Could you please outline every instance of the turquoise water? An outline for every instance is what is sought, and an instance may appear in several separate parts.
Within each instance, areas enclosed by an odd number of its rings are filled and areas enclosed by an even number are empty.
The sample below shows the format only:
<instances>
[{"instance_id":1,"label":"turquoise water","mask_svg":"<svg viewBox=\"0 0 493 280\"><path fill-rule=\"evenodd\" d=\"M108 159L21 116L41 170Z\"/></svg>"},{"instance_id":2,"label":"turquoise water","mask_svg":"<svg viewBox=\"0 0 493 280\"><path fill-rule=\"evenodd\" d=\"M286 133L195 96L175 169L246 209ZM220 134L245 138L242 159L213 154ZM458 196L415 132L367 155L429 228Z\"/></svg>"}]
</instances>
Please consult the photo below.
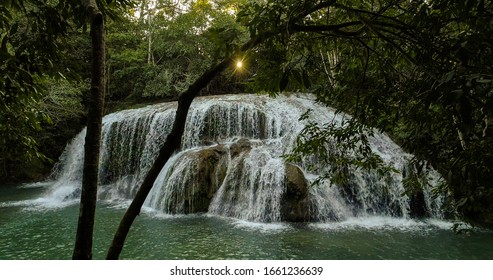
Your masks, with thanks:
<instances>
[{"instance_id":1,"label":"turquoise water","mask_svg":"<svg viewBox=\"0 0 493 280\"><path fill-rule=\"evenodd\" d=\"M452 223L432 220L418 221L380 217L371 217L338 223L314 224L264 224L206 215L171 216L162 214L146 209L135 221L120 258L127 259L330 259L493 259L493 235L491 231L478 230L466 235L456 235L450 229ZM78 206L75 202L61 207L46 204L41 199L45 186L40 185L8 186L0 187L0 259L71 259L78 213ZM124 212L126 202L111 203L103 202L98 204L94 245L94 259L103 259L119 221Z\"/></svg>"}]
</instances>

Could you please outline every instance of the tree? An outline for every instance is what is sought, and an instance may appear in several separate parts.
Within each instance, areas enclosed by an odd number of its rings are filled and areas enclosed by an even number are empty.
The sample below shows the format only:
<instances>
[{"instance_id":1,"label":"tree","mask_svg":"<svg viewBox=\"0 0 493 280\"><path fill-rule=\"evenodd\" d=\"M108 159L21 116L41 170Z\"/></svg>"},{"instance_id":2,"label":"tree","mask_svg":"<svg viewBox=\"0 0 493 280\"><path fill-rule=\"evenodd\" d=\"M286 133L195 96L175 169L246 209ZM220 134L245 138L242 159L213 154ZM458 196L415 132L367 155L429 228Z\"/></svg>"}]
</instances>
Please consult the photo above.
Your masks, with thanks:
<instances>
[{"instance_id":1,"label":"tree","mask_svg":"<svg viewBox=\"0 0 493 280\"><path fill-rule=\"evenodd\" d=\"M91 89L88 104L87 128L84 149L84 162L80 208L75 245L73 255L73 259L92 259L92 246L94 222L97 198L97 192L99 168L100 140L101 136L105 81L105 54L104 31L104 18L95 0L82 0L82 4L86 10L91 29L90 33L92 41L92 66Z\"/></svg>"},{"instance_id":2,"label":"tree","mask_svg":"<svg viewBox=\"0 0 493 280\"><path fill-rule=\"evenodd\" d=\"M91 93L88 97L88 119L85 149L85 155L79 223L73 257L77 259L90 259L92 255L92 235L97 194L99 155L99 147L101 132L101 121L103 112L104 86L104 68L105 56L103 16L115 17L115 11L122 5L128 5L128 0L113 1L82 0L81 5L75 3L66 3L62 1L48 1L18 0L8 2L0 10L0 24L2 39L0 54L4 59L0 68L2 81L0 114L3 118L0 132L6 135L1 147L2 153L1 163L6 165L14 153L7 146L13 141L22 140L20 145L16 143L20 150L19 154L33 154L37 157L43 157L37 150L37 143L29 132L41 130L40 122L43 118L42 111L31 106L39 101L43 95L45 76L52 77L56 75L65 78L60 69L54 66L54 62L60 62L61 51L58 50L57 44L70 28L84 27L85 15L88 15L91 27L93 65L92 70ZM11 122L17 118L19 122ZM59 67L64 63L57 63Z\"/></svg>"}]
</instances>

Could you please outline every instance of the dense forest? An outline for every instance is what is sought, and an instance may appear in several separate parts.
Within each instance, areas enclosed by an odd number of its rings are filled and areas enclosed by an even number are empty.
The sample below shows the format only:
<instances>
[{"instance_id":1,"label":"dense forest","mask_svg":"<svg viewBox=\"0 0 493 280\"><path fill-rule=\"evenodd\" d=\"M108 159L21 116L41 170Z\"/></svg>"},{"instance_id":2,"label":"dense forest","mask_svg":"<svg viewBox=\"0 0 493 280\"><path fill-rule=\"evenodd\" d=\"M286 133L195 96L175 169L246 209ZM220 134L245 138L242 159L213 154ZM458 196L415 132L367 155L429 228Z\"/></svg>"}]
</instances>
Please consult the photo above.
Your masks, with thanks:
<instances>
[{"instance_id":1,"label":"dense forest","mask_svg":"<svg viewBox=\"0 0 493 280\"><path fill-rule=\"evenodd\" d=\"M491 125L493 121L493 3L488 0L373 0L369 1L329 0L100 0L94 1L8 0L0 4L0 178L4 183L45 179L66 144L86 123L94 107L94 47L94 25L99 14L104 22L104 59L101 83L105 113L145 104L181 99L191 102L195 96L253 92L275 96L282 92L304 92L314 94L318 101L354 116L345 127L307 127L292 158L312 153L327 154L327 162L337 163L327 178L343 180L345 167L349 165L386 170L368 149L361 149L357 157L349 158L342 154L332 155L320 149L330 136L338 140L344 148L353 149L355 143L365 143L369 126L388 134L407 151L415 155L418 169L427 163L442 175L447 183L436 187L436 193L450 193L454 199L453 206L464 221L491 226L493 222L493 129ZM408 179L409 193L420 183L420 177Z\"/></svg>"}]
</instances>

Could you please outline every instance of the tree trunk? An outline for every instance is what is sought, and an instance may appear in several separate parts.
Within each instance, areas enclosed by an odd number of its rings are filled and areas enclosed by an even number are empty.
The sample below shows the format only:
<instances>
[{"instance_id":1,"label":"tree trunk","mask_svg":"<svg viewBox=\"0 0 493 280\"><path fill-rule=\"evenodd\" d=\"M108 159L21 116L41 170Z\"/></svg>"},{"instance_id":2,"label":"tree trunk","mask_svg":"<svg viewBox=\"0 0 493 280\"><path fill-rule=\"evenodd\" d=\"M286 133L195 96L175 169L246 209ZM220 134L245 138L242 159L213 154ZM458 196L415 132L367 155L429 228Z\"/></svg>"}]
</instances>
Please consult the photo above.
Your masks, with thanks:
<instances>
[{"instance_id":1,"label":"tree trunk","mask_svg":"<svg viewBox=\"0 0 493 280\"><path fill-rule=\"evenodd\" d=\"M80 207L75 245L73 253L73 259L92 259L92 253L93 232L97 197L97 190L99 167L100 141L102 126L102 120L104 101L104 73L105 57L104 24L103 16L98 8L94 0L81 0L87 12L91 28L90 34L92 41L92 73L90 94L88 101L87 131L86 133L84 151L84 162L81 197Z\"/></svg>"},{"instance_id":2,"label":"tree trunk","mask_svg":"<svg viewBox=\"0 0 493 280\"><path fill-rule=\"evenodd\" d=\"M162 168L175 151L180 147L182 137L189 108L193 100L198 94L215 76L226 68L231 61L230 59L225 59L220 63L211 68L205 73L193 84L185 92L181 94L178 100L178 105L173 126L171 131L168 135L164 144L160 150L159 154L148 173L121 221L117 231L107 254L107 259L118 259L127 235L131 226L137 215L139 215L141 208L156 179Z\"/></svg>"},{"instance_id":3,"label":"tree trunk","mask_svg":"<svg viewBox=\"0 0 493 280\"><path fill-rule=\"evenodd\" d=\"M123 247L127 235L134 220L139 213L142 206L155 181L161 170L171 156L181 146L181 140L184 130L187 115L191 104L193 100L203 88L207 86L214 77L228 67L235 60L233 55L212 67L200 77L183 93L178 97L178 105L173 126L171 131L168 135L164 144L161 148L157 158L148 172L144 180L121 221L107 254L107 259L118 259ZM254 38L241 47L241 51L249 50L262 41L258 38Z\"/></svg>"},{"instance_id":4,"label":"tree trunk","mask_svg":"<svg viewBox=\"0 0 493 280\"><path fill-rule=\"evenodd\" d=\"M152 13L151 9L150 4L148 4L147 9L147 15L148 35L148 65L154 65L154 58L152 48L152 42L153 38L152 36L153 32L152 21Z\"/></svg>"}]
</instances>

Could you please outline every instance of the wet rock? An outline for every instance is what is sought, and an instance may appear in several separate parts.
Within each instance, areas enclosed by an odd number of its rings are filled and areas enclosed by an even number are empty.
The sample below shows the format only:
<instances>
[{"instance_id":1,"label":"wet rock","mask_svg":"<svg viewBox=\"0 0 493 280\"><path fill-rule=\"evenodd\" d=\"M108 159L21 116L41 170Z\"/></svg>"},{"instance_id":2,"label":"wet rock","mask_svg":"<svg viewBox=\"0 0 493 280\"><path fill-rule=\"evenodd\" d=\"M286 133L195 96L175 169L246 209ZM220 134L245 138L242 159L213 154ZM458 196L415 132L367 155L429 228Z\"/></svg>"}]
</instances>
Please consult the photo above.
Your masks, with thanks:
<instances>
[{"instance_id":1,"label":"wet rock","mask_svg":"<svg viewBox=\"0 0 493 280\"><path fill-rule=\"evenodd\" d=\"M175 205L171 205L170 212L175 213L192 213L207 212L210 203L215 193L220 186L226 175L227 165L227 161L226 157L227 153L227 148L223 145L218 145L197 151L191 151L184 156L192 158L190 168L193 174L185 184L187 185L187 189L184 195L181 199L177 197ZM182 205L178 205L178 203L183 203Z\"/></svg>"},{"instance_id":2,"label":"wet rock","mask_svg":"<svg viewBox=\"0 0 493 280\"><path fill-rule=\"evenodd\" d=\"M425 198L424 194L422 190L419 190L414 192L414 193L410 195L410 217L413 218L426 218L429 216L428 213L426 206Z\"/></svg>"},{"instance_id":3,"label":"wet rock","mask_svg":"<svg viewBox=\"0 0 493 280\"><path fill-rule=\"evenodd\" d=\"M250 140L245 138L238 139L235 143L231 144L230 148L230 152L231 158L235 158L236 157L241 153L246 152L251 150L252 146L252 144Z\"/></svg>"},{"instance_id":4,"label":"wet rock","mask_svg":"<svg viewBox=\"0 0 493 280\"><path fill-rule=\"evenodd\" d=\"M283 221L294 222L302 222L315 220L310 214L310 208L308 195L309 193L309 184L302 171L298 166L288 163L287 162L285 169L285 181L286 189L281 202L281 217Z\"/></svg>"},{"instance_id":5,"label":"wet rock","mask_svg":"<svg viewBox=\"0 0 493 280\"><path fill-rule=\"evenodd\" d=\"M207 212L212 199L224 180L228 171L229 160L228 155L228 148L232 159L241 157L246 154L251 150L252 144L249 139L241 138L229 147L222 144L203 148L199 150L193 150L184 154L180 160L185 160L189 163L188 176L183 175L187 179L179 184L186 186L184 191L180 193L174 192L167 211L171 213L180 213L187 214L192 213Z\"/></svg>"}]
</instances>

